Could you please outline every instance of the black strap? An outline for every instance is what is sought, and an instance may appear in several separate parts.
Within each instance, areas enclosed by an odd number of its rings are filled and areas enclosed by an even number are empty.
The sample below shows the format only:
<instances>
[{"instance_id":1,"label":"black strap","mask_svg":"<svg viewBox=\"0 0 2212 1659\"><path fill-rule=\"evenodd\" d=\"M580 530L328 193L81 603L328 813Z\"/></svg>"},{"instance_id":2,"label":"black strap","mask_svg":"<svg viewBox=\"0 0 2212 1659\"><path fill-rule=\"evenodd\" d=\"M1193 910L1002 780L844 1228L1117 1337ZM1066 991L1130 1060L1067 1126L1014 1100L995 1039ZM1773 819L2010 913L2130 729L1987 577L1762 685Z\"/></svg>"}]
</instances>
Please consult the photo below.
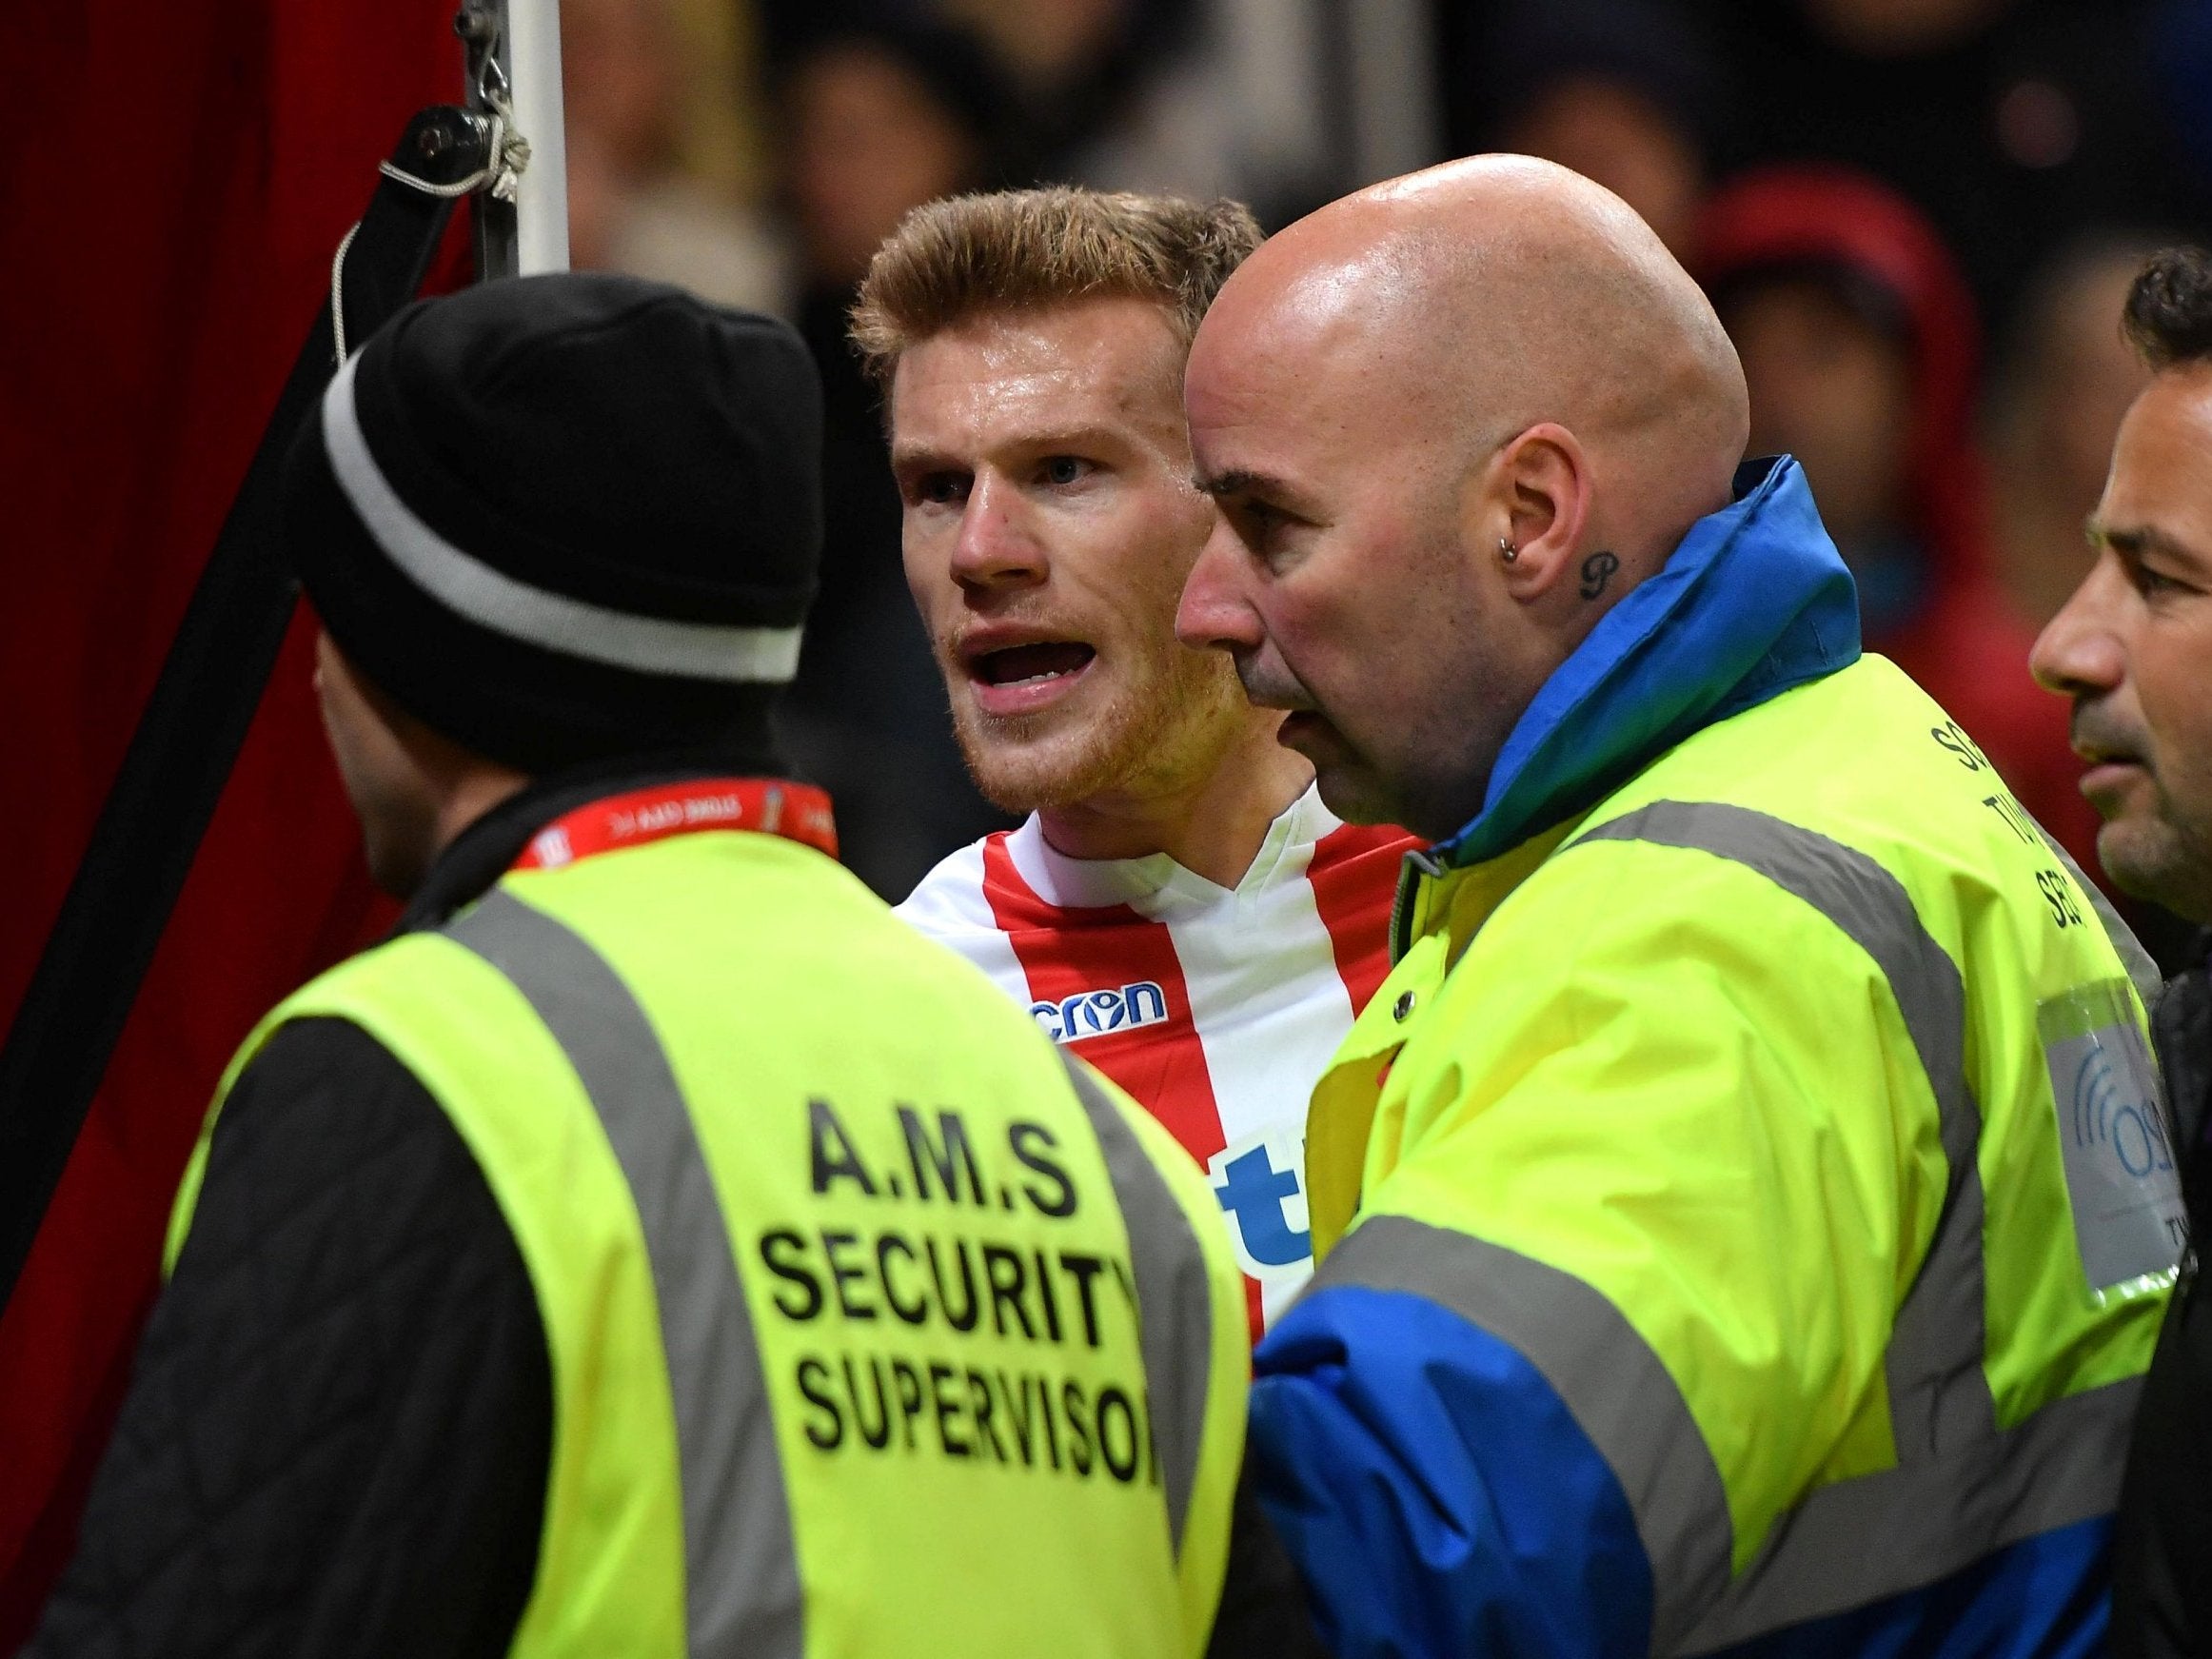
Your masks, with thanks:
<instances>
[{"instance_id":1,"label":"black strap","mask_svg":"<svg viewBox=\"0 0 2212 1659\"><path fill-rule=\"evenodd\" d=\"M297 588L281 549L278 488L284 456L335 370L331 311L327 298L294 365L195 589L0 1054L0 1307L12 1291L257 708L291 619ZM343 285L346 338L354 346L415 296L440 242L455 202L383 175L344 259ZM427 184L450 185L482 168L488 155L487 124L457 108L438 105L415 115L392 155L390 165Z\"/></svg>"},{"instance_id":2,"label":"black strap","mask_svg":"<svg viewBox=\"0 0 2212 1659\"><path fill-rule=\"evenodd\" d=\"M2192 1234L2192 1249L2201 1256L2212 1255L2212 1151L2208 1151L2207 1129L2212 1120L2212 931L2197 936L2181 970L2171 978L2150 1009L2153 1037L2166 1092Z\"/></svg>"}]
</instances>

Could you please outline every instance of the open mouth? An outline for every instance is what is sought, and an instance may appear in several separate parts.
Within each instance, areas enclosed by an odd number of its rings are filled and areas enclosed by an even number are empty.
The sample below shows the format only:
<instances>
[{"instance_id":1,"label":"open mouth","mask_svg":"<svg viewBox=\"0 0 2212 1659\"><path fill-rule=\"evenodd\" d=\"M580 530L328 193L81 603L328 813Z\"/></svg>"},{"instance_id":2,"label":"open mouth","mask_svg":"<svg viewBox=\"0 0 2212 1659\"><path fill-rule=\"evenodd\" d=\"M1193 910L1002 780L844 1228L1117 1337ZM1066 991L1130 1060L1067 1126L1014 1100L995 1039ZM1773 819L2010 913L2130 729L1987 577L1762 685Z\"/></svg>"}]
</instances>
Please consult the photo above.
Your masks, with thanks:
<instances>
[{"instance_id":1,"label":"open mouth","mask_svg":"<svg viewBox=\"0 0 2212 1659\"><path fill-rule=\"evenodd\" d=\"M970 675L982 683L993 686L1015 686L1038 684L1080 671L1096 656L1093 647L1075 642L1041 642L982 652L969 659Z\"/></svg>"},{"instance_id":2,"label":"open mouth","mask_svg":"<svg viewBox=\"0 0 2212 1659\"><path fill-rule=\"evenodd\" d=\"M1031 641L1001 646L967 650L961 653L976 706L994 718L1036 715L1060 701L1086 675L1097 657L1094 646L1075 641Z\"/></svg>"},{"instance_id":3,"label":"open mouth","mask_svg":"<svg viewBox=\"0 0 2212 1659\"><path fill-rule=\"evenodd\" d=\"M1342 749L1342 741L1333 728L1317 710L1300 709L1288 713L1277 730L1277 742L1318 762L1320 759L1317 749Z\"/></svg>"}]
</instances>

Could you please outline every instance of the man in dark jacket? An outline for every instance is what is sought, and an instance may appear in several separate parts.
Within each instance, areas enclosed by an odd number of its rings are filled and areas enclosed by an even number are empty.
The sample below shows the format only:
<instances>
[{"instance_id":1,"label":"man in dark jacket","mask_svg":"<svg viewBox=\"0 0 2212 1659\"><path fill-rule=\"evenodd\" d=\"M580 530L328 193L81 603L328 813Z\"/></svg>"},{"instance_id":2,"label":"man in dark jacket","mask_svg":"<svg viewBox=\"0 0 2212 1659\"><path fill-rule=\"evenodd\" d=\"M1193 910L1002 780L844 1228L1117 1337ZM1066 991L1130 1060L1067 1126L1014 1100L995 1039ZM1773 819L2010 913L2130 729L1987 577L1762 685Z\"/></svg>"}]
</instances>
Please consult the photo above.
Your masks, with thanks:
<instances>
[{"instance_id":1,"label":"man in dark jacket","mask_svg":"<svg viewBox=\"0 0 2212 1659\"><path fill-rule=\"evenodd\" d=\"M2073 701L2073 746L2088 766L2081 788L2103 818L2097 853L2119 887L2200 923L2212 923L2212 255L2184 250L2157 256L2136 281L2125 308L2125 329L2156 373L2124 418L2103 495L2088 528L2097 558L2089 575L2040 638L2033 657L2038 679ZM2119 1655L2200 1655L2212 1651L2212 1304L2192 1252L2146 1382L2120 1511L2112 1649ZM2199 1252L2212 1235L2212 1143L2205 1133L2212 1098L2212 983L2204 964L2210 934L2199 939L2192 966L2174 980L2153 1013L2192 1230Z\"/></svg>"},{"instance_id":2,"label":"man in dark jacket","mask_svg":"<svg viewBox=\"0 0 2212 1659\"><path fill-rule=\"evenodd\" d=\"M33 1655L413 1655L750 1653L1010 1649L992 1620L1049 1647L1058 1627L1115 1630L1129 1652L1196 1651L1215 1604L1241 1437L1244 1328L1238 1276L1201 1178L1135 1107L1062 1062L1024 1013L916 937L836 865L826 798L780 775L768 718L796 663L820 546L820 388L791 329L631 278L564 274L506 281L407 308L342 366L286 464L286 536L321 622L317 689L375 877L409 903L395 938L296 994L247 1041L187 1179L171 1238L172 1278L152 1317L77 1549L29 1650ZM1042 1228L1036 1263L1120 1209L1129 1318L1080 1284L1087 1371L1053 1396L1095 1401L1101 1476L1078 1489L1045 1471L952 1362L862 1355L885 1436L884 1367L899 1380L905 1456L871 1462L853 1358L838 1343L950 1342L969 1364L1076 1366L992 1267L994 1328L914 1302L914 1237L966 1263L969 1212L1004 1238ZM883 1080L937 1115L943 1204L898 1171ZM1245 1553L1225 1620L1302 1618L1278 1556ZM767 1213L798 1217L866 1196L854 1231L774 1230L760 1239L780 1300L738 1240ZM1135 1486L1139 1428L1112 1440L1108 1396L1158 1412L1161 1483ZM885 1548L918 1561L941 1546L928 1606L886 1590ZM865 1225L891 1277L855 1294ZM952 1466L964 1482L955 1507L911 1496ZM1015 1159L985 1216L983 1171L1010 1145Z\"/></svg>"}]
</instances>

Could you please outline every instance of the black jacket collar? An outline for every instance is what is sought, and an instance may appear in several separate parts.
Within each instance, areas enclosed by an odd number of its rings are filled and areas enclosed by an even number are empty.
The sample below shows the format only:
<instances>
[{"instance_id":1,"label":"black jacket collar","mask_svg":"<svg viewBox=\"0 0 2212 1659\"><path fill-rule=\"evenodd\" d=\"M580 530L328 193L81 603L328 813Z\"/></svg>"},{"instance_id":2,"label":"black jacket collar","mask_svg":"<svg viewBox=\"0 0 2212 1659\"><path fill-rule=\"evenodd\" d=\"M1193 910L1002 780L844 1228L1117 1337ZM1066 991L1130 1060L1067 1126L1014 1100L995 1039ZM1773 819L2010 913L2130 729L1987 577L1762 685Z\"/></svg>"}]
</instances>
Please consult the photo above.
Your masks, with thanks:
<instances>
[{"instance_id":1,"label":"black jacket collar","mask_svg":"<svg viewBox=\"0 0 2212 1659\"><path fill-rule=\"evenodd\" d=\"M2170 978L2152 1010L2152 1029L2182 1162L2184 1191L2201 1252L2212 1235L2212 971L2206 964L2212 954L2212 930L2196 937L2180 971Z\"/></svg>"},{"instance_id":2,"label":"black jacket collar","mask_svg":"<svg viewBox=\"0 0 2212 1659\"><path fill-rule=\"evenodd\" d=\"M531 839L546 824L597 800L660 784L704 777L782 777L788 772L768 757L717 756L636 758L575 769L534 781L470 823L440 855L394 925L392 936L440 927L458 911L484 895L519 859Z\"/></svg>"}]
</instances>

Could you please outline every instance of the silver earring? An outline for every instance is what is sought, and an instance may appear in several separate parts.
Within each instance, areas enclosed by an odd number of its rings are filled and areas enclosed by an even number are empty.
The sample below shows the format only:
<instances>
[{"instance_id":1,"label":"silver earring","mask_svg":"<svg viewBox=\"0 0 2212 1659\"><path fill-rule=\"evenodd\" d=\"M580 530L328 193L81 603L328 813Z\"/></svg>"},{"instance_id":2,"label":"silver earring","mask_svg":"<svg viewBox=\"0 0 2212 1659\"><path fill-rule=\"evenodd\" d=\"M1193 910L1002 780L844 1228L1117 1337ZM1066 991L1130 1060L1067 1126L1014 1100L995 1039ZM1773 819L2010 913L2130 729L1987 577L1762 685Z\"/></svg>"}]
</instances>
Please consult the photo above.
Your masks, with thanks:
<instances>
[{"instance_id":1,"label":"silver earring","mask_svg":"<svg viewBox=\"0 0 2212 1659\"><path fill-rule=\"evenodd\" d=\"M1498 540L1499 552L1505 563L1511 563L1516 561L1518 556L1518 547L1502 535Z\"/></svg>"}]
</instances>

